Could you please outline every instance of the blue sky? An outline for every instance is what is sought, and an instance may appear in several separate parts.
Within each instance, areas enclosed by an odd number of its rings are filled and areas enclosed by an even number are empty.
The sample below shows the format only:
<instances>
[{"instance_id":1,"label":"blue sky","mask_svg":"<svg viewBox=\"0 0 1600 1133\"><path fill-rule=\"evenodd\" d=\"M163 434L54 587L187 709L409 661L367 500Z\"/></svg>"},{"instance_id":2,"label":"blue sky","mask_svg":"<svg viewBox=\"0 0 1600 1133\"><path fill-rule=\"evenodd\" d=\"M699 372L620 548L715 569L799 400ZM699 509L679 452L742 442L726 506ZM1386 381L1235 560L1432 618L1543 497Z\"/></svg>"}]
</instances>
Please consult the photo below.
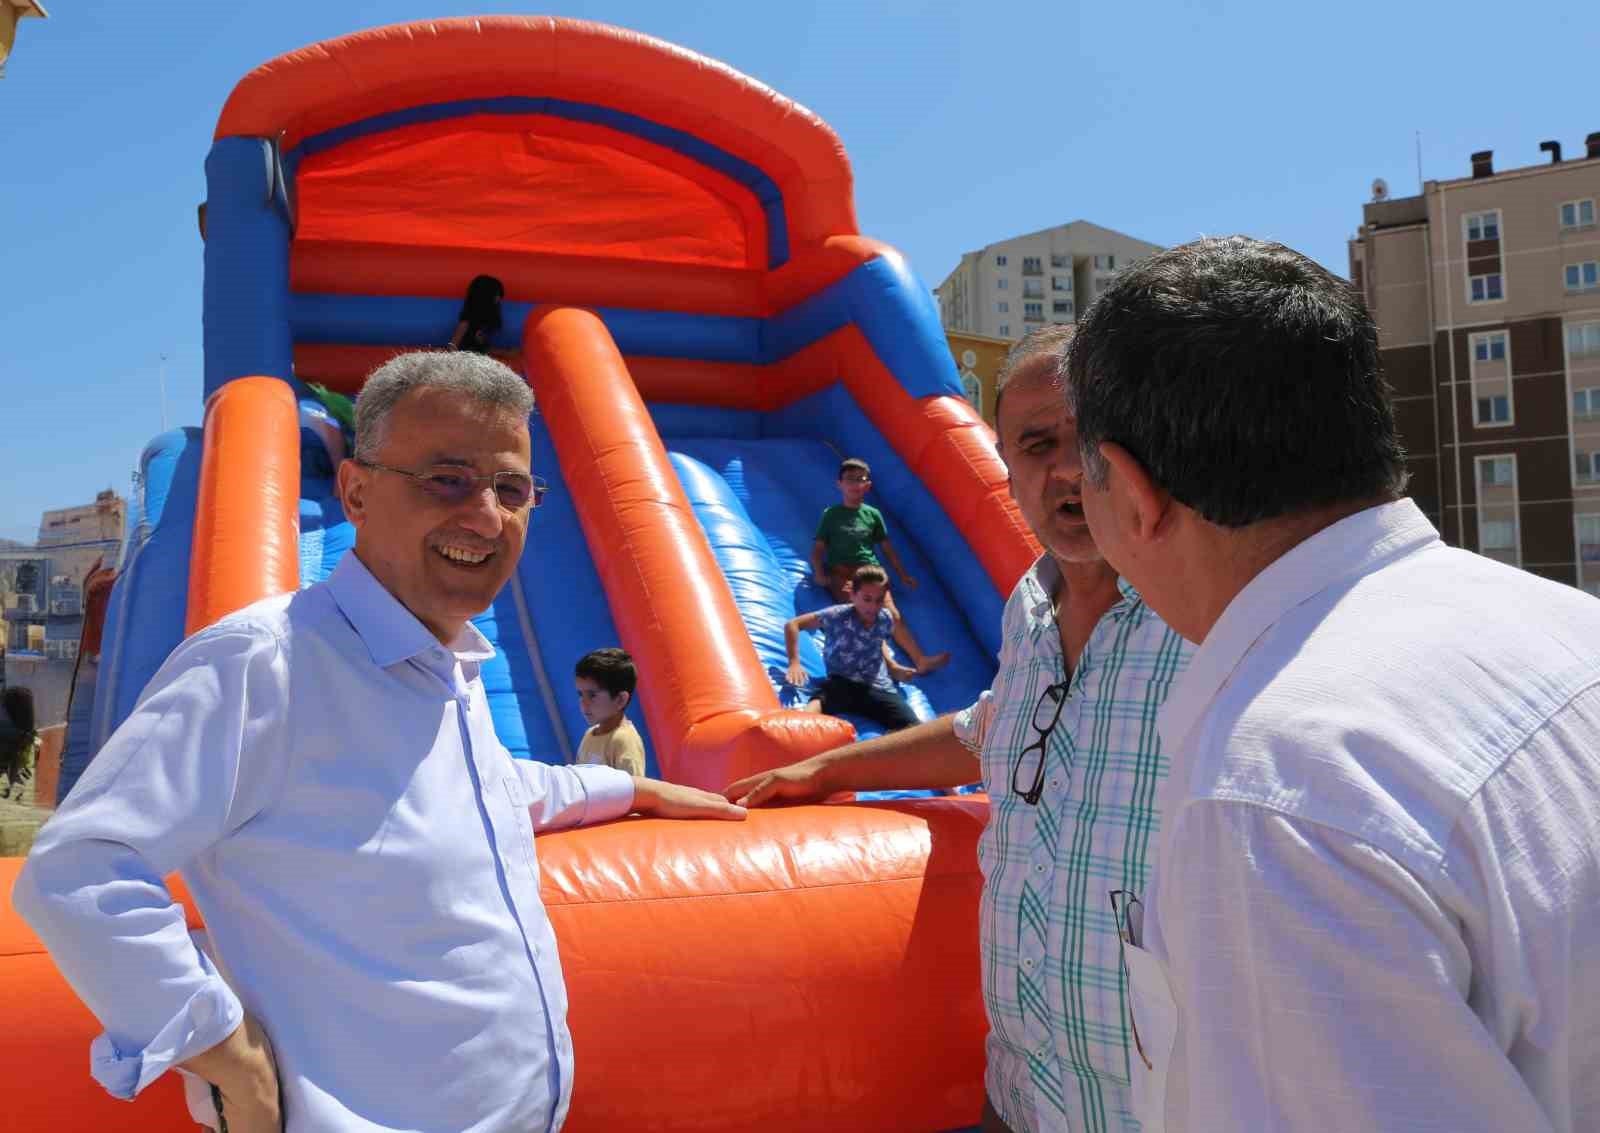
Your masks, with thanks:
<instances>
[{"instance_id":1,"label":"blue sky","mask_svg":"<svg viewBox=\"0 0 1600 1133\"><path fill-rule=\"evenodd\" d=\"M1453 3L979 3L841 2L573 1L557 11L645 31L721 59L819 112L841 136L853 158L862 230L900 247L931 286L968 250L1006 236L1082 217L1163 244L1235 230L1283 240L1343 273L1346 243L1376 175L1402 195L1417 188L1415 130L1428 178L1465 176L1471 150L1493 148L1499 168L1539 162L1538 141L1557 137L1571 156L1600 122L1594 83L1594 26L1583 5L1529 3L1489 10ZM430 17L532 10L496 2L318 0L239 4L175 0L157 5L51 0L52 19L23 24L0 98L0 538L32 539L41 509L85 502L107 485L126 494L138 452L163 426L157 375L165 354L168 423L200 423L202 246L194 223L209 138L224 97L244 72L284 51L367 27Z\"/></svg>"}]
</instances>

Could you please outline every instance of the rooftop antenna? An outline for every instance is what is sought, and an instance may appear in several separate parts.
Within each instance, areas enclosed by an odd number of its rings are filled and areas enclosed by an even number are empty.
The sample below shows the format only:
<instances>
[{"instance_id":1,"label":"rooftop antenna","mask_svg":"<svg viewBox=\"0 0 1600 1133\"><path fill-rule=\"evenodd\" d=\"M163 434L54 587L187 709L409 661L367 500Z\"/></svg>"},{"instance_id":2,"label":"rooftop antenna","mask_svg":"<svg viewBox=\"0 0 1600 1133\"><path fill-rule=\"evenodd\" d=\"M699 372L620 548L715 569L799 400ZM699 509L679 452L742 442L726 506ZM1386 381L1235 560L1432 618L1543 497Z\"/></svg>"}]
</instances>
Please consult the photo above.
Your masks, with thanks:
<instances>
[{"instance_id":1,"label":"rooftop antenna","mask_svg":"<svg viewBox=\"0 0 1600 1133\"><path fill-rule=\"evenodd\" d=\"M1386 201L1389 195L1389 187L1386 181L1382 177L1374 179L1371 186L1372 200L1374 203Z\"/></svg>"}]
</instances>

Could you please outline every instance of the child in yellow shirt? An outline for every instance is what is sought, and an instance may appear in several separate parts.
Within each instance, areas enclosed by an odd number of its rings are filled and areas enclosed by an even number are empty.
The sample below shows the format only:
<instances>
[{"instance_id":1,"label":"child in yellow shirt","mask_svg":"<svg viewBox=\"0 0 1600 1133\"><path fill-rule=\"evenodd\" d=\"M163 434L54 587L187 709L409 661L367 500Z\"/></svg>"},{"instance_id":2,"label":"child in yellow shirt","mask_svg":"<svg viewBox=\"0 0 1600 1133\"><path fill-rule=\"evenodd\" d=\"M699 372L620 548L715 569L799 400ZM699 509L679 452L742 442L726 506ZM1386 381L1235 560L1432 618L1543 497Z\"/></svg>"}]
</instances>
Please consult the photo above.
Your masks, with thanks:
<instances>
[{"instance_id":1,"label":"child in yellow shirt","mask_svg":"<svg viewBox=\"0 0 1600 1133\"><path fill-rule=\"evenodd\" d=\"M636 776L645 775L645 755L641 737L625 715L636 688L637 674L630 655L619 648L604 648L587 653L575 666L575 681L583 716L591 726L585 733L578 749L575 762L579 764L604 764Z\"/></svg>"}]
</instances>

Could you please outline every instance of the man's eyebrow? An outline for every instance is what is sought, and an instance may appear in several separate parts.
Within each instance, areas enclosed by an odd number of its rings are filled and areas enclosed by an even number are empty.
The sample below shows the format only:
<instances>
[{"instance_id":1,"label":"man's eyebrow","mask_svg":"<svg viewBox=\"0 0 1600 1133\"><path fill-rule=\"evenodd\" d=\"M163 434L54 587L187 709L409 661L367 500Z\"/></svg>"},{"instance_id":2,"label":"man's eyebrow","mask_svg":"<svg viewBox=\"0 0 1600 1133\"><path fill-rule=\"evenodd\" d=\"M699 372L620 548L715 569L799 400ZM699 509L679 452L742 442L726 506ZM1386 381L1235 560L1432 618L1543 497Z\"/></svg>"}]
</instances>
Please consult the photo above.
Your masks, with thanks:
<instances>
[{"instance_id":1,"label":"man's eyebrow","mask_svg":"<svg viewBox=\"0 0 1600 1133\"><path fill-rule=\"evenodd\" d=\"M1014 443L1018 445L1042 438L1054 438L1057 430L1054 424L1048 425L1027 425L1015 436Z\"/></svg>"},{"instance_id":2,"label":"man's eyebrow","mask_svg":"<svg viewBox=\"0 0 1600 1133\"><path fill-rule=\"evenodd\" d=\"M475 468L474 462L462 456L449 454L433 453L428 460L429 465Z\"/></svg>"}]
</instances>

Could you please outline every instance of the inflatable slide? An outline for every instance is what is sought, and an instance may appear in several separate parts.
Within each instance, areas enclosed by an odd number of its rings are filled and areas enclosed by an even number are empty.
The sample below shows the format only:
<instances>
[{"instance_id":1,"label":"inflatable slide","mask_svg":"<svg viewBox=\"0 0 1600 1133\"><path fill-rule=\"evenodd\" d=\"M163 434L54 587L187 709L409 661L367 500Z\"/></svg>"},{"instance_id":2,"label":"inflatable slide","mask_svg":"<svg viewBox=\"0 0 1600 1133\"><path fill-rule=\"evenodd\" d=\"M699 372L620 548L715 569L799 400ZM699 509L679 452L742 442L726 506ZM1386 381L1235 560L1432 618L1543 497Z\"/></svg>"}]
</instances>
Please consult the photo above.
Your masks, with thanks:
<instances>
[{"instance_id":1,"label":"inflatable slide","mask_svg":"<svg viewBox=\"0 0 1600 1133\"><path fill-rule=\"evenodd\" d=\"M533 386L533 468L552 485L514 578L478 623L498 650L484 677L499 734L517 757L567 762L583 732L570 672L584 651L618 643L634 655L651 773L708 788L848 742L852 723L796 710L797 692L784 686L783 622L828 600L808 579L812 536L845 455L867 459L893 541L920 586L895 595L926 649L952 651L952 663L907 690L923 718L970 703L993 676L1003 598L1038 551L1010 500L989 431L963 399L930 295L895 251L857 232L849 164L838 137L811 112L718 62L637 34L574 20L502 17L386 27L311 46L258 67L228 97L205 168L204 427L163 433L142 457L128 546L110 600L91 706L73 709L90 755L129 712L143 685L181 637L261 597L320 581L353 544L331 481L344 442L309 384L357 397L365 374L396 352L448 343L467 281L486 273L505 282L503 329L491 346ZM579 1066L570 1130L950 1130L978 1119L984 1027L977 986L975 841L988 807L976 796L792 808L717 827L635 821L540 839L544 894L562 942ZM51 1020L25 1039L35 1078L19 1090L42 1129L187 1128L165 1082L127 1108L95 1094L82 1052L95 1029L9 908L0 919L0 982L47 1007ZM636 979L623 994L588 971L614 963L623 941ZM801 660L821 674L818 643L805 641ZM18 1036L0 1027L0 1060Z\"/></svg>"}]
</instances>

